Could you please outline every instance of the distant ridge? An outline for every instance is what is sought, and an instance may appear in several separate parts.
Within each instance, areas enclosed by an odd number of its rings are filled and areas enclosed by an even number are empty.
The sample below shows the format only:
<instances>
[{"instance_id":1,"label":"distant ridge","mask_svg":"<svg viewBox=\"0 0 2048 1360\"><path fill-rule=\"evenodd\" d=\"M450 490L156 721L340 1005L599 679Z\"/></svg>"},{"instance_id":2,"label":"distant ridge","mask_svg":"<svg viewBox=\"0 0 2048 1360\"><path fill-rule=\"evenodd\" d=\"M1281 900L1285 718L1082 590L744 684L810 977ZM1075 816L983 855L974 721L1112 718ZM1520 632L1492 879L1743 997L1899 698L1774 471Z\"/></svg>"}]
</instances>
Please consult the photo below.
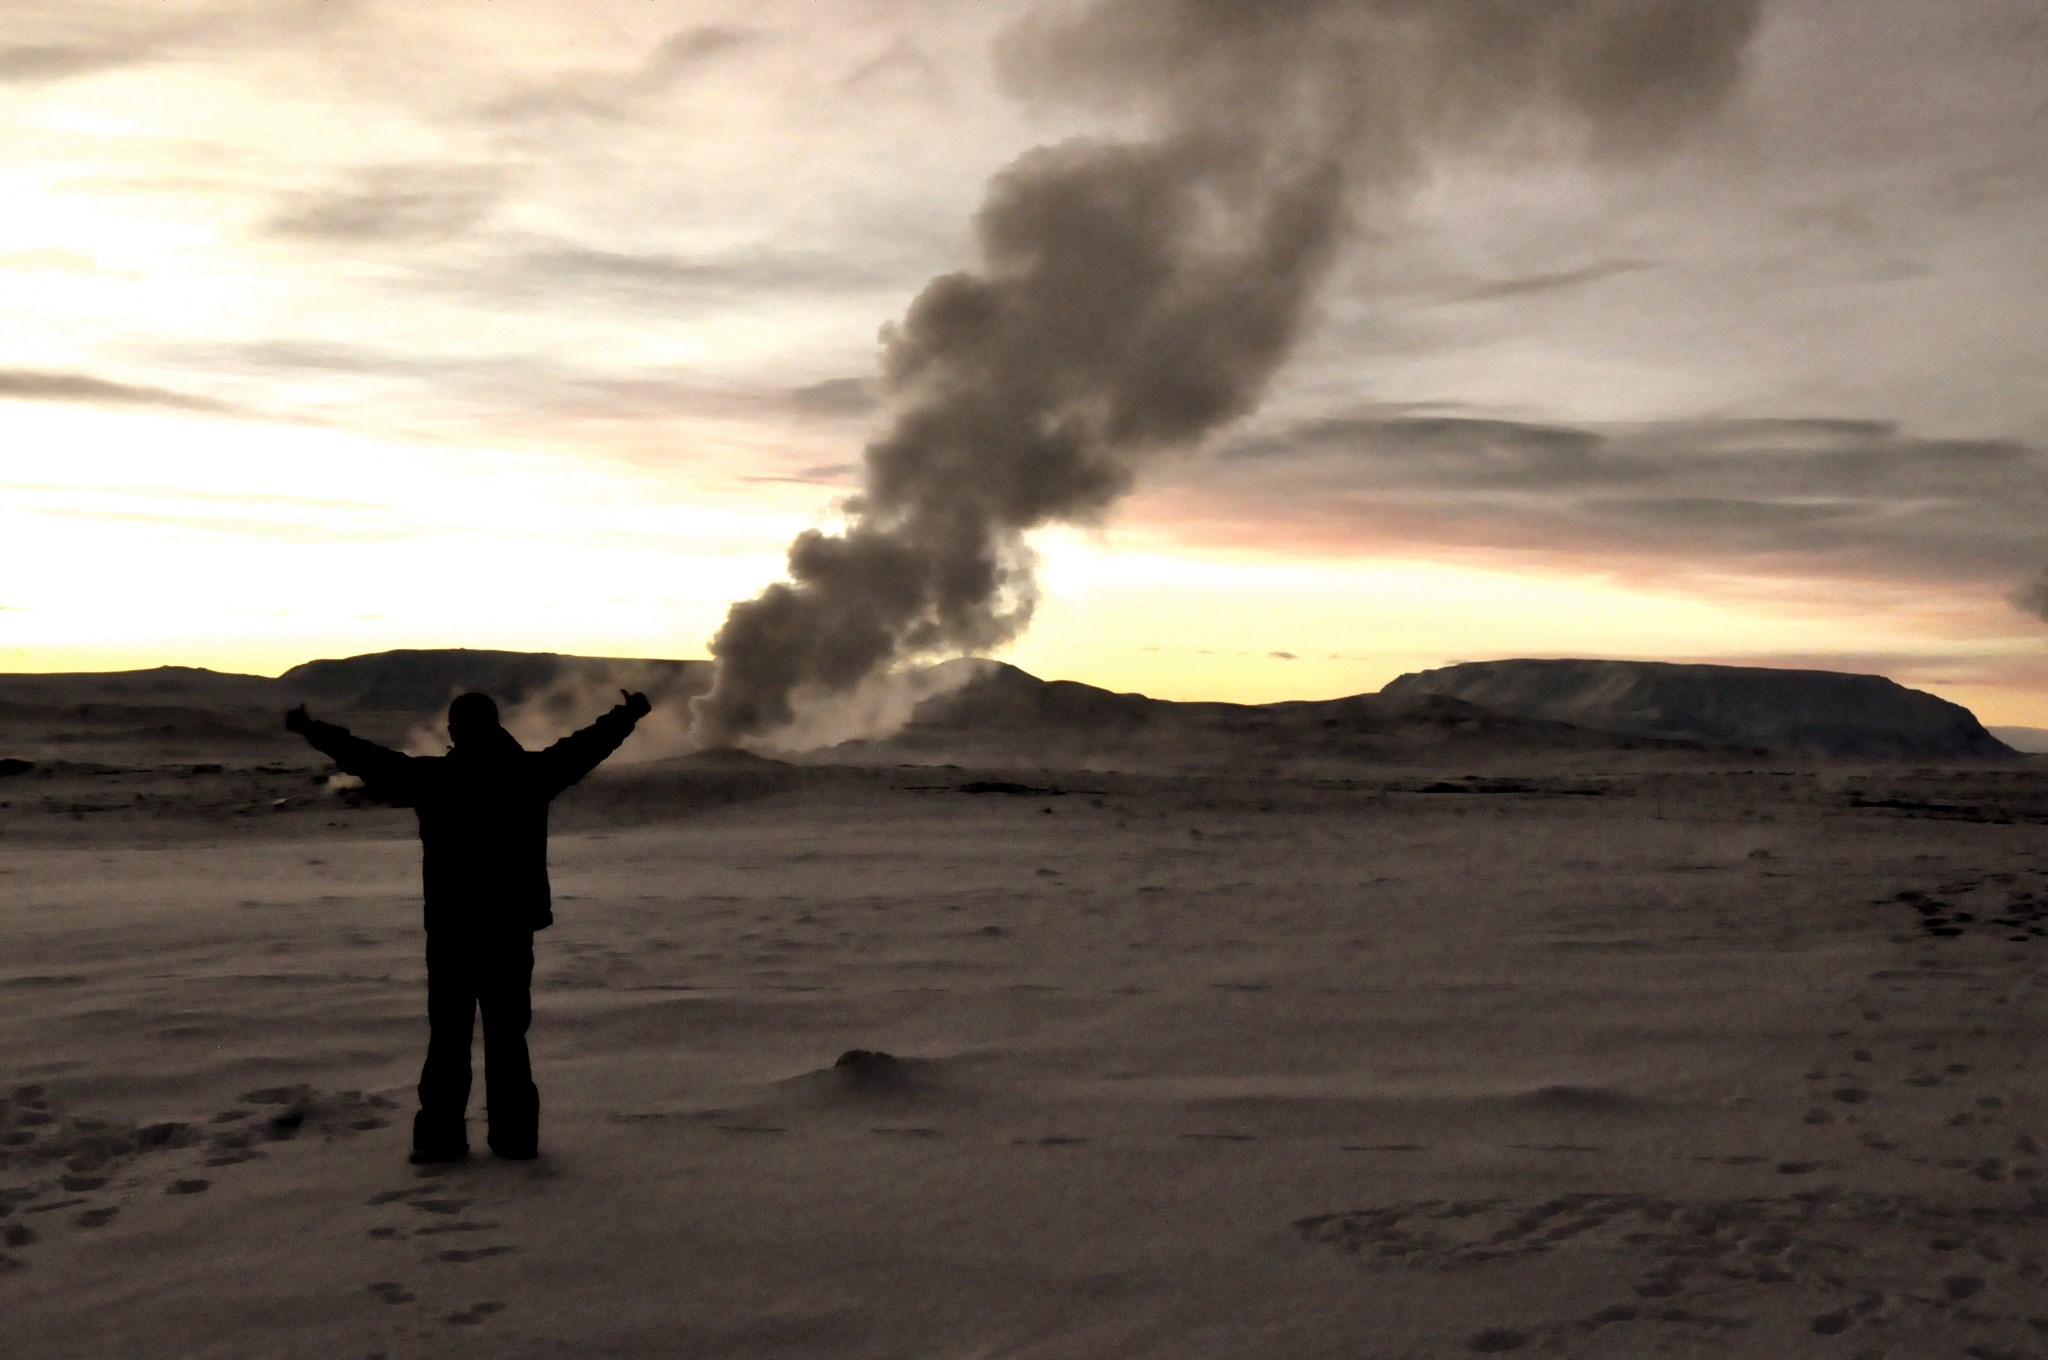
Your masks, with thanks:
<instances>
[{"instance_id":1,"label":"distant ridge","mask_svg":"<svg viewBox=\"0 0 2048 1360\"><path fill-rule=\"evenodd\" d=\"M1563 659L1520 659L1466 663L1404 675L1384 687L1383 696L1448 695L1494 711L1620 734L1707 742L1767 751L1864 759L2004 759L2018 754L1990 734L1966 708L1879 676L1820 671L1655 662Z\"/></svg>"},{"instance_id":2,"label":"distant ridge","mask_svg":"<svg viewBox=\"0 0 2048 1360\"><path fill-rule=\"evenodd\" d=\"M190 704L209 708L236 702L254 704L269 703L278 682L270 678L198 668L168 665L142 670L99 672L0 674L0 701L67 704L92 703L124 703L142 705Z\"/></svg>"},{"instance_id":3,"label":"distant ridge","mask_svg":"<svg viewBox=\"0 0 2048 1360\"><path fill-rule=\"evenodd\" d=\"M643 690L655 699L685 697L708 688L712 669L709 661L590 657L563 654L467 649L400 649L336 659L315 660L293 667L277 679L278 688L293 696L342 708L375 711L434 712L461 692L484 691L508 705L554 691L584 689L605 692L621 687Z\"/></svg>"},{"instance_id":4,"label":"distant ridge","mask_svg":"<svg viewBox=\"0 0 2048 1360\"><path fill-rule=\"evenodd\" d=\"M1177 702L1036 676L1004 663L964 658L927 671L936 693L919 703L908 726L892 736L834 748L843 758L941 761L1024 758L1113 759L1172 766L1454 759L1474 761L1565 751L1774 752L1862 759L2017 759L2017 755L1960 706L1872 675L1654 662L1525 659L1467 663L1402 676L1377 694L1271 703ZM483 690L544 728L576 725L612 702L619 687L641 690L680 724L683 705L711 682L712 662L464 649L402 649L304 663L273 679L177 666L122 672L0 675L0 755L82 753L123 741L147 741L194 754L269 747L297 752L278 720L283 709L299 702L389 740L436 716L463 690Z\"/></svg>"},{"instance_id":5,"label":"distant ridge","mask_svg":"<svg viewBox=\"0 0 2048 1360\"><path fill-rule=\"evenodd\" d=\"M938 670L965 669L968 679L920 704L908 726L889 738L839 748L851 756L860 748L934 761L990 761L1016 758L1069 763L1190 768L1287 767L1309 771L1332 762L1394 763L1445 759L1485 762L1537 753L1619 751L1703 751L1708 743L1621 735L1494 711L1450 696L1365 694L1336 699L1250 704L1161 700L1070 681L1045 681L1009 664L971 660L942 663Z\"/></svg>"},{"instance_id":6,"label":"distant ridge","mask_svg":"<svg viewBox=\"0 0 2048 1360\"><path fill-rule=\"evenodd\" d=\"M318 716L345 723L375 740L403 743L424 724L431 727L453 697L467 690L482 690L502 700L509 722L523 721L537 730L565 731L585 723L617 700L620 687L644 691L654 703L673 711L710 683L711 663L462 649L405 649L303 663L275 678L170 666L132 671L0 674L0 756L112 761L134 760L137 748L194 760L243 759L260 752L295 759L305 746L282 727L282 714L302 702Z\"/></svg>"},{"instance_id":7,"label":"distant ridge","mask_svg":"<svg viewBox=\"0 0 2048 1360\"><path fill-rule=\"evenodd\" d=\"M2006 745L2019 752L2033 754L2048 754L2048 729L2023 726L1992 726L1987 728L1991 735Z\"/></svg>"}]
</instances>

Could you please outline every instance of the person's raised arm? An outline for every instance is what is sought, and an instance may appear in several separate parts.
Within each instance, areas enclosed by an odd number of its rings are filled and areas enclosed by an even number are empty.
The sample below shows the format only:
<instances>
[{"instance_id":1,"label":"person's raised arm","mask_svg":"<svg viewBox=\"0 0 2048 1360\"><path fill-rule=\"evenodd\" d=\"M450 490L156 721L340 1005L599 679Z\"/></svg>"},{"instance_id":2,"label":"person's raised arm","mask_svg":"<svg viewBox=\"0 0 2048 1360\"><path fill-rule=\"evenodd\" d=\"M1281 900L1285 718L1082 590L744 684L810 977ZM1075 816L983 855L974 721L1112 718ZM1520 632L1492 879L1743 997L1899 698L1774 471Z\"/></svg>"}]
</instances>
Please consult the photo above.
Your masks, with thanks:
<instances>
[{"instance_id":1,"label":"person's raised arm","mask_svg":"<svg viewBox=\"0 0 2048 1360\"><path fill-rule=\"evenodd\" d=\"M301 736L317 750L330 757L344 772L357 776L382 796L402 801L410 795L413 758L351 734L343 727L311 718L303 703L285 714L285 728Z\"/></svg>"},{"instance_id":2,"label":"person's raised arm","mask_svg":"<svg viewBox=\"0 0 2048 1360\"><path fill-rule=\"evenodd\" d=\"M610 755L630 735L639 719L651 711L651 704L643 693L622 691L622 701L591 724L557 741L540 754L547 770L548 789L550 797L577 782Z\"/></svg>"}]
</instances>

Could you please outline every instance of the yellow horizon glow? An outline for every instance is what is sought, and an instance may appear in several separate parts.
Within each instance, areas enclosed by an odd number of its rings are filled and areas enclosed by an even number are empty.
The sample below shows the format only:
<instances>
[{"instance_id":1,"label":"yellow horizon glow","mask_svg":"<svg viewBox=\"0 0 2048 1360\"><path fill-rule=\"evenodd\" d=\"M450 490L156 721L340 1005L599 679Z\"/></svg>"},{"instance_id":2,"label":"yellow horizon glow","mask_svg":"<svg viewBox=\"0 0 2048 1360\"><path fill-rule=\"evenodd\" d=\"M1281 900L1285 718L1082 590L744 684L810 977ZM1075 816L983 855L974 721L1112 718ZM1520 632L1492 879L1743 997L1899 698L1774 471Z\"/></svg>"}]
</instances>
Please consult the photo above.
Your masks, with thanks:
<instances>
[{"instance_id":1,"label":"yellow horizon glow","mask_svg":"<svg viewBox=\"0 0 2048 1360\"><path fill-rule=\"evenodd\" d=\"M727 604L781 570L780 545L810 521L763 495L755 503L681 501L653 475L624 466L575 464L526 452L393 443L326 429L12 404L0 429L6 448L41 448L35 467L13 456L0 463L0 536L9 563L0 605L0 669L45 671L184 664L272 673L315 656L410 645L574 651L608 639L623 647L661 633L702 638Z\"/></svg>"},{"instance_id":2,"label":"yellow horizon glow","mask_svg":"<svg viewBox=\"0 0 2048 1360\"><path fill-rule=\"evenodd\" d=\"M1580 656L1755 664L1775 655L1796 666L1815 656L1873 654L1922 659L1928 668L1993 669L2014 661L2048 671L2048 648L2035 641L1987 637L1980 610L1912 601L1853 614L1810 600L1796 607L1768 581L1732 582L1727 597L1615 582L1599 574L1550 568L1532 571L1395 556L1332 561L1243 554L1194 556L1157 550L1117 551L1080 534L1054 534L1044 545L1043 600L1036 625L1006 659L1036 673L1171 699L1249 702L1329 698L1378 690L1399 674L1470 660ZM1900 681L1963 704L1988 723L2048 727L2048 706L2037 684L1962 679L1933 681Z\"/></svg>"},{"instance_id":3,"label":"yellow horizon glow","mask_svg":"<svg viewBox=\"0 0 2048 1360\"><path fill-rule=\"evenodd\" d=\"M142 669L169 664L272 676L306 660L407 647L464 647L622 656L702 657L728 606L781 578L785 544L830 504L814 485L707 490L683 472L522 450L402 442L320 427L223 420L175 413L4 403L0 414L6 449L42 448L35 466L13 455L0 463L0 537L9 565L0 604L0 670L42 672ZM1156 525L1129 538L1060 529L1041 534L1041 606L1033 628L1002 658L1040 675L1179 700L1265 702L1373 692L1399 673L1485 657L1586 655L1701 660L1870 654L1918 658L1973 674L1925 687L1966 705L1988 723L2048 726L2048 707L2038 687L1998 679L2001 664L2041 670L2038 644L2004 635L1962 606L1874 595L1856 612L1798 595L1797 584L1733 578L1713 592L1617 581L1594 573L1366 555L1335 559L1178 546Z\"/></svg>"}]
</instances>

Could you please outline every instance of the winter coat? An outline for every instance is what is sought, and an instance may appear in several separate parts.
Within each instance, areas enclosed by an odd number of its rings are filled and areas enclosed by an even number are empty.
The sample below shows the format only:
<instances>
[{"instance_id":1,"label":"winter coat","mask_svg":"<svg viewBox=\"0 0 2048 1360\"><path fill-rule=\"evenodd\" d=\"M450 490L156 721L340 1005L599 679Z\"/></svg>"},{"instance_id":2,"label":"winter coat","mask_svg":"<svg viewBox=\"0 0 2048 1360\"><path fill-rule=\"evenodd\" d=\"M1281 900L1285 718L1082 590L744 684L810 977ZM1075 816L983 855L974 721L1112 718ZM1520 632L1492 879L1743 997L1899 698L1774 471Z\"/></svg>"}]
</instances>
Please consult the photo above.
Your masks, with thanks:
<instances>
[{"instance_id":1,"label":"winter coat","mask_svg":"<svg viewBox=\"0 0 2048 1360\"><path fill-rule=\"evenodd\" d=\"M631 734L636 720L622 704L582 729L538 752L528 752L502 726L460 743L443 756L408 756L355 736L337 725L311 719L301 735L346 772L360 777L374 797L415 809L421 838L425 926L428 931L537 930L553 923L546 851L548 806L553 798L595 768Z\"/></svg>"}]
</instances>

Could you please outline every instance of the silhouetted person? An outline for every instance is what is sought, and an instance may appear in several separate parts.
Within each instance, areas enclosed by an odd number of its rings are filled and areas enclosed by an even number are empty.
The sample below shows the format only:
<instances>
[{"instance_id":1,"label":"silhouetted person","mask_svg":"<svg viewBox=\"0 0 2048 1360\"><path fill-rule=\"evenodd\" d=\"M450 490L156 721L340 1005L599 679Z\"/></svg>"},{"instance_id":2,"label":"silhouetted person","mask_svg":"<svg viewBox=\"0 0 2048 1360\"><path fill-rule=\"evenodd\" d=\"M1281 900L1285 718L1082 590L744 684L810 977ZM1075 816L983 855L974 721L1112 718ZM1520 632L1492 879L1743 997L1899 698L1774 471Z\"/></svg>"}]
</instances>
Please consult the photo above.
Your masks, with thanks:
<instances>
[{"instance_id":1,"label":"silhouetted person","mask_svg":"<svg viewBox=\"0 0 2048 1360\"><path fill-rule=\"evenodd\" d=\"M471 1043L476 1014L483 1014L489 1145L498 1156L524 1160L537 1155L539 1104L528 1055L534 932L552 923L546 852L548 803L613 753L651 707L644 694L621 692L624 701L594 723L539 752L528 752L501 726L494 700L481 693L463 694L449 708L448 730L454 746L444 757L411 757L309 717L303 704L288 713L284 723L384 800L415 808L422 845L430 1035L413 1132L413 1162L455 1161L468 1154L465 1114L472 1078Z\"/></svg>"}]
</instances>

